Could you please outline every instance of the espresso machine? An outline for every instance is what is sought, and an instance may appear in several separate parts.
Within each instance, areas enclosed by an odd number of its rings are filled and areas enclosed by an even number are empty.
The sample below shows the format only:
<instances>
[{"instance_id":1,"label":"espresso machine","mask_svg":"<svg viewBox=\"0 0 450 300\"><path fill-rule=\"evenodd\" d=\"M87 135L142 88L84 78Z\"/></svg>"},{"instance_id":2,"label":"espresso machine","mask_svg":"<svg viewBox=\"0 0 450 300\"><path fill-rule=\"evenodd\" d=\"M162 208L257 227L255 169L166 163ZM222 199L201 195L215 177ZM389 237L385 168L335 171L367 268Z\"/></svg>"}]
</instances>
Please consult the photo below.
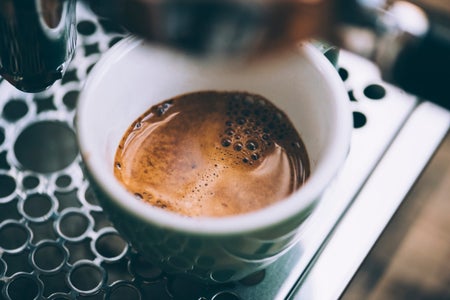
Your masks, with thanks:
<instances>
[{"instance_id":1,"label":"espresso machine","mask_svg":"<svg viewBox=\"0 0 450 300\"><path fill-rule=\"evenodd\" d=\"M139 299L196 299L200 300L242 299L338 299L390 219L447 134L450 127L450 93L447 86L450 81L450 15L421 5L413 1L351 0L9 0L0 1L0 299L65 299L84 298ZM205 285L180 276L165 273L148 262L125 241L108 220L83 173L83 163L78 152L73 124L77 97L95 64L129 33L205 60L240 60L242 64L274 55L279 55L300 41L313 41L334 63L348 93L354 124L351 148L346 164L311 217L302 243L283 255L273 266L235 283Z\"/></svg>"}]
</instances>

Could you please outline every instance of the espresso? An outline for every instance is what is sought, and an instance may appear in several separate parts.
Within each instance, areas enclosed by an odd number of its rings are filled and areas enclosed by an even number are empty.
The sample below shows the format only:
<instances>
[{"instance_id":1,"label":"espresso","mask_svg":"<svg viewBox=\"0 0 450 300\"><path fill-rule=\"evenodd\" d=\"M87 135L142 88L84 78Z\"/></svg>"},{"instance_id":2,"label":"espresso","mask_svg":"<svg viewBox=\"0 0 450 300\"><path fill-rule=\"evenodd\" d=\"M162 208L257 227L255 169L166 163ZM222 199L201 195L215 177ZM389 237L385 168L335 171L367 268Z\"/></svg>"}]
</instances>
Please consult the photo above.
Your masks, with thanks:
<instances>
[{"instance_id":1,"label":"espresso","mask_svg":"<svg viewBox=\"0 0 450 300\"><path fill-rule=\"evenodd\" d=\"M138 198L152 205L191 217L204 216L215 217L235 215L257 210L282 200L299 188L308 178L310 171L308 155L301 138L286 115L267 100L261 96L243 92L226 92L204 91L183 95L170 99L152 107L142 115L130 126L120 142L115 157L114 175L132 193Z\"/></svg>"}]
</instances>

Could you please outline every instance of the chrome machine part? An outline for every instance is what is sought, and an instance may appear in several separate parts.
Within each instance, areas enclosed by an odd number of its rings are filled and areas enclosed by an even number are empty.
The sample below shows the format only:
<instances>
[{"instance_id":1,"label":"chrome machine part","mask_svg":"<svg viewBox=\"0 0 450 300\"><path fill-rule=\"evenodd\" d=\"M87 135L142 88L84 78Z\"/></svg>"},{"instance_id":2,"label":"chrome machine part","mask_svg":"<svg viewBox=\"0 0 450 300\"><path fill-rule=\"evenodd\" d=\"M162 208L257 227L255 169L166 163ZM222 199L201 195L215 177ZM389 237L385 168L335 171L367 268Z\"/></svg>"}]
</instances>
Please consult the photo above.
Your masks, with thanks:
<instances>
[{"instance_id":1,"label":"chrome machine part","mask_svg":"<svg viewBox=\"0 0 450 300\"><path fill-rule=\"evenodd\" d=\"M75 51L76 39L76 0L39 0L29 1L0 0L0 75L20 90L27 92L39 92L46 89L62 77Z\"/></svg>"},{"instance_id":2,"label":"chrome machine part","mask_svg":"<svg viewBox=\"0 0 450 300\"><path fill-rule=\"evenodd\" d=\"M350 3L351 10L346 12L345 5L339 5L342 26L338 27L337 34L340 45L347 50L367 58L376 63L381 71L383 79L400 87L413 94L437 103L450 109L450 94L447 89L447 82L450 77L450 16L424 9L410 2L404 1L395 1L389 4L375 1L364 1L342 0L342 3Z\"/></svg>"},{"instance_id":3,"label":"chrome machine part","mask_svg":"<svg viewBox=\"0 0 450 300\"><path fill-rule=\"evenodd\" d=\"M373 60L379 67L386 80L394 80L393 75L395 63L399 58L403 49L409 46L409 44L421 39L427 34L430 29L429 21L425 12L417 6L408 2L402 1L398 1L388 8L386 12L379 17L379 26L383 27L383 32L376 43L375 51L373 55Z\"/></svg>"}]
</instances>

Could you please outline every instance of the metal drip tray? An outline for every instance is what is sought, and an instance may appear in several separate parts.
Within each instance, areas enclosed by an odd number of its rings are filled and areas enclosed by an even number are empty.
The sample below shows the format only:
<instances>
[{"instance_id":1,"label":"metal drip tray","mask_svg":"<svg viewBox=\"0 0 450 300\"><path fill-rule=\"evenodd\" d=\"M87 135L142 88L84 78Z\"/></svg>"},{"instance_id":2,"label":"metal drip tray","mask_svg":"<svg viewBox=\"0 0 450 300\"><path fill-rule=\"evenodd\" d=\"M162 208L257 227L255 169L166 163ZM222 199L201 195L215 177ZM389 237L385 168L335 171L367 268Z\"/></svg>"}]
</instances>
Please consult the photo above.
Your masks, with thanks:
<instances>
[{"instance_id":1,"label":"metal drip tray","mask_svg":"<svg viewBox=\"0 0 450 300\"><path fill-rule=\"evenodd\" d=\"M0 79L0 250L0 287L2 299L199 299L205 300L240 299L278 299L301 297L308 299L337 298L428 161L449 128L450 116L448 112L429 103L419 103L417 99L381 81L377 68L366 60L341 51L339 72L346 85L353 110L354 128L351 150L345 166L310 219L301 243L305 248L296 246L271 267L239 282L224 285L206 286L185 278L166 274L146 261L128 245L111 224L98 204L83 173L83 165L78 151L73 124L77 98L87 75L102 54L124 36L120 29L104 20L98 19L82 5L78 4L78 47L75 57L63 79L47 91L37 94L23 94ZM327 282L327 290L318 288L320 282Z\"/></svg>"}]
</instances>

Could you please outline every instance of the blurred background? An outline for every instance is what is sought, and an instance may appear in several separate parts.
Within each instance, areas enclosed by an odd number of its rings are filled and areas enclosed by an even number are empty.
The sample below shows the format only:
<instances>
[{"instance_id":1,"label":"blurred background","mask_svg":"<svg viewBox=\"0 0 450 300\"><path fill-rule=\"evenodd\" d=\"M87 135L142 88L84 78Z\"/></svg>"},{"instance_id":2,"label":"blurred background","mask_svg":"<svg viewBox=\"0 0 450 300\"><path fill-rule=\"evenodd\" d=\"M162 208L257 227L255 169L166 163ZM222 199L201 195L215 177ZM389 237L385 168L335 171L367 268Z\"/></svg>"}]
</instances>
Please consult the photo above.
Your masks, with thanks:
<instances>
[{"instance_id":1,"label":"blurred background","mask_svg":"<svg viewBox=\"0 0 450 300\"><path fill-rule=\"evenodd\" d=\"M450 137L448 133L446 138L429 165L417 182L361 266L343 295L341 299L406 299L438 300L450 299L450 175Z\"/></svg>"},{"instance_id":2,"label":"blurred background","mask_svg":"<svg viewBox=\"0 0 450 300\"><path fill-rule=\"evenodd\" d=\"M342 299L444 299L450 299L450 133L449 133L427 168L408 195L364 262L343 295ZM450 14L450 1L444 0L412 0L419 5ZM450 91L441 97L449 101ZM450 77L446 79L450 85Z\"/></svg>"}]
</instances>

